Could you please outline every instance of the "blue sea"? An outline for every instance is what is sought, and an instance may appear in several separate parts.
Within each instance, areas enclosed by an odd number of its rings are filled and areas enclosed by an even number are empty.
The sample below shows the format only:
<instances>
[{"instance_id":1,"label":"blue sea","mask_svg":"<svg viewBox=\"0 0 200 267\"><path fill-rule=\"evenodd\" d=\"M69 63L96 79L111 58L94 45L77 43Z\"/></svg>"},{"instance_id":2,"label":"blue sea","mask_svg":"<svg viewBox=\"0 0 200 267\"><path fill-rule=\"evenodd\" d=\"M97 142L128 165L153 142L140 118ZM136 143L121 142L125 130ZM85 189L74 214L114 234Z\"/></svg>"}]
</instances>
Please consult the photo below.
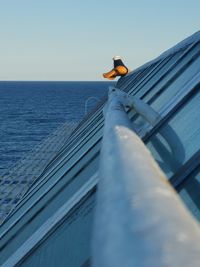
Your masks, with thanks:
<instances>
[{"instance_id":1,"label":"blue sea","mask_svg":"<svg viewBox=\"0 0 200 267\"><path fill-rule=\"evenodd\" d=\"M46 138L63 124L67 122L80 122L84 115L92 109L103 96L107 94L108 86L114 83L109 82L0 82L0 176L10 169L11 167L43 140Z\"/></svg>"}]
</instances>

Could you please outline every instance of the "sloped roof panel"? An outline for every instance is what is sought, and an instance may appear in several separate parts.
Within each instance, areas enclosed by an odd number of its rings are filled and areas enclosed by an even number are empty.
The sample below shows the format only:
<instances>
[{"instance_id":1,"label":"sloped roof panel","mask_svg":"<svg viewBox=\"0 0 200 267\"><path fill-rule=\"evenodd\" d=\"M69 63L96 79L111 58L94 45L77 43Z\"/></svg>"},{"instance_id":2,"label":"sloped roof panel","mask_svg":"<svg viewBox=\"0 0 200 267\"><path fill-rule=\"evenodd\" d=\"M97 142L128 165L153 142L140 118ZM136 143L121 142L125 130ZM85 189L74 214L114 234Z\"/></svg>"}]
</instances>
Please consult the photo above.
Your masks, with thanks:
<instances>
[{"instance_id":1,"label":"sloped roof panel","mask_svg":"<svg viewBox=\"0 0 200 267\"><path fill-rule=\"evenodd\" d=\"M145 65L119 80L117 86L132 95L138 96L157 110L161 116L161 121L153 127L144 121L141 116L132 111L128 112L131 120L140 124L140 135L150 148L155 157L159 162L164 148L174 156L167 142L159 137L160 132L168 125L174 130L185 154L180 156L181 160L177 166L175 162L173 170L169 168L167 160L162 167L169 176L175 173L183 168L199 149L199 125L194 123L199 115L197 108L200 102L198 95L199 89L199 70L200 49L199 44L200 34L198 33L149 63ZM104 121L102 111L104 103L81 124L63 146L58 155L54 158L41 176L17 206L2 227L1 231L2 243L2 253L1 263L11 260L16 259L16 249L25 247L26 241L32 238L39 229L43 229L47 221L56 214L57 210L71 199L81 187L85 185L98 171L98 159L101 146L101 141ZM58 264L59 260L66 263L74 260L74 266L79 266L89 259L89 241L91 233L91 225L93 213L93 208L88 210L84 203L94 203L94 191L87 201L84 196L67 214L65 218L60 219L56 227L48 231L40 241L36 242L26 254L18 258L18 262L24 266L43 266L45 262ZM69 226L68 216L76 217L77 207L81 202L80 211L83 207L83 216L79 214L77 221L71 221L71 226ZM69 240L73 239L72 248L76 247L76 251L71 251ZM50 255L47 249L58 251ZM84 239L83 228L87 232ZM77 256L76 252L81 250L80 255ZM157 144L153 141L157 136ZM190 174L184 178L186 182ZM187 127L192 128L189 133ZM177 181L173 175L172 180ZM155 146L150 145L152 141ZM181 181L177 186L181 186ZM92 186L95 188L96 182ZM67 250L62 247L66 246Z\"/></svg>"}]
</instances>

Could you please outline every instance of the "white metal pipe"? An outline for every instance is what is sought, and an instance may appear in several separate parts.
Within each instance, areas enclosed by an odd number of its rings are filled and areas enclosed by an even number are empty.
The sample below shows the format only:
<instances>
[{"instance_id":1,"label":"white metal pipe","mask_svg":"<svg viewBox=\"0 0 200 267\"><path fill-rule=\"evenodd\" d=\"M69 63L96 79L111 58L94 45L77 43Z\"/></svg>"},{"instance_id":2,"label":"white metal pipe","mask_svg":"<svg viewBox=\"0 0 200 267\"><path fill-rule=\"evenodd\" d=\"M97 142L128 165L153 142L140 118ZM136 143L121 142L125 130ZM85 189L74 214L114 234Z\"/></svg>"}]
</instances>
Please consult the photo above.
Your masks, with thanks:
<instances>
[{"instance_id":1,"label":"white metal pipe","mask_svg":"<svg viewBox=\"0 0 200 267\"><path fill-rule=\"evenodd\" d=\"M105 124L100 163L99 183L98 188L93 240L92 267L119 267L123 266L128 267L151 267L178 266L185 267L191 266L200 267L200 232L199 225L189 213L174 190L170 185L162 172L139 137L132 131L132 127L123 106L126 106L126 102L122 96L111 96L105 114Z\"/></svg>"},{"instance_id":2,"label":"white metal pipe","mask_svg":"<svg viewBox=\"0 0 200 267\"><path fill-rule=\"evenodd\" d=\"M140 99L134 96L129 98L132 104L133 109L138 113L145 119L153 126L158 122L161 118L160 114L158 113L151 107L143 101Z\"/></svg>"},{"instance_id":3,"label":"white metal pipe","mask_svg":"<svg viewBox=\"0 0 200 267\"><path fill-rule=\"evenodd\" d=\"M90 100L95 100L97 103L99 100L99 98L93 96L89 97L85 102L84 109L84 114L87 115L88 111L88 104Z\"/></svg>"}]
</instances>

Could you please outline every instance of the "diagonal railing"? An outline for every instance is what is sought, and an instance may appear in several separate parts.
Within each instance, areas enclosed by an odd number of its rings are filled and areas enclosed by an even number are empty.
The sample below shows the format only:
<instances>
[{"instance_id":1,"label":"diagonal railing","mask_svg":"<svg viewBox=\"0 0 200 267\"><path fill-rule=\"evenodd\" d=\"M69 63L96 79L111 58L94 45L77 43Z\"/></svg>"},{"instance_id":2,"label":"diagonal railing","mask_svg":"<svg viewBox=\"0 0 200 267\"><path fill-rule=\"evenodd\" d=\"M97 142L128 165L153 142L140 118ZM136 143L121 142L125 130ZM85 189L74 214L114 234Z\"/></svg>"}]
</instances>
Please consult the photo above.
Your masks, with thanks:
<instances>
[{"instance_id":1,"label":"diagonal railing","mask_svg":"<svg viewBox=\"0 0 200 267\"><path fill-rule=\"evenodd\" d=\"M178 195L171 186L162 172L137 134L137 128L131 124L129 119L125 111L126 108L130 108L130 101L124 93L120 92L113 88L110 93L108 102L105 112L105 126L100 159L99 180L93 239L92 266L97 267L124 266L129 267L138 266L143 267L182 266L200 266L200 229L198 224L190 214L181 201ZM153 117L153 121L160 118L149 108L141 103L137 102L137 111L142 110L147 110L142 114L149 120L149 113Z\"/></svg>"}]
</instances>

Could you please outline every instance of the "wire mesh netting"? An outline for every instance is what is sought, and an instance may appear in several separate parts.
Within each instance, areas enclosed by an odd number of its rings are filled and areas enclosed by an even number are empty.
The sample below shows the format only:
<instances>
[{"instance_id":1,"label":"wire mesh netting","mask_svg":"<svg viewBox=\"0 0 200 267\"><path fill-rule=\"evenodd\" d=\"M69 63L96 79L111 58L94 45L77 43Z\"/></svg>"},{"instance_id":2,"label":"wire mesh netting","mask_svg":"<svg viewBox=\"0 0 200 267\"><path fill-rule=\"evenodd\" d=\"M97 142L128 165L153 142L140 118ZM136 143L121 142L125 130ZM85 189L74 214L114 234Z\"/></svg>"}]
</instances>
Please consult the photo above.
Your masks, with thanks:
<instances>
[{"instance_id":1,"label":"wire mesh netting","mask_svg":"<svg viewBox=\"0 0 200 267\"><path fill-rule=\"evenodd\" d=\"M43 141L38 145L29 153L19 161L6 173L0 178L0 224L2 223L18 202L27 191L33 183L38 180L40 176L44 171L47 166L56 155L76 127L77 123L67 122L59 127L54 133L50 135Z\"/></svg>"}]
</instances>

